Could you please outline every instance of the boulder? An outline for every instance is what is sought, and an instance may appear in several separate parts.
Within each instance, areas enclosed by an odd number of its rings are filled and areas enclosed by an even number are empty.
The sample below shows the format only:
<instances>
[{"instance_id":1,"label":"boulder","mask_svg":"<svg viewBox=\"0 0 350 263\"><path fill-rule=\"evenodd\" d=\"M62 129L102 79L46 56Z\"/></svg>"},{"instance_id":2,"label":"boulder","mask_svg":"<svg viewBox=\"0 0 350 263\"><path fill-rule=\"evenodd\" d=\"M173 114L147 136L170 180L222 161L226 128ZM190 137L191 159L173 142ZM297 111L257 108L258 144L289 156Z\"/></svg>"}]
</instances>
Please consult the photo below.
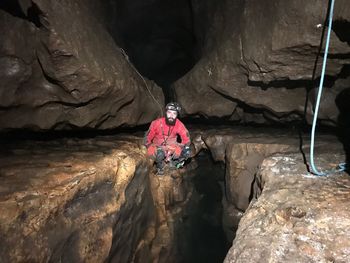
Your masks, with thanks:
<instances>
[{"instance_id":1,"label":"boulder","mask_svg":"<svg viewBox=\"0 0 350 263\"><path fill-rule=\"evenodd\" d=\"M262 162L259 177L262 188L262 192L258 199L253 201L239 223L239 227L233 244L224 262L346 262L350 259L349 246L349 228L350 182L349 177L345 172L322 177L314 176L307 172L301 154L278 155L267 158ZM319 165L327 169L336 169L337 163L341 162L344 156L337 154L326 153L318 156L316 160Z\"/></svg>"}]
</instances>

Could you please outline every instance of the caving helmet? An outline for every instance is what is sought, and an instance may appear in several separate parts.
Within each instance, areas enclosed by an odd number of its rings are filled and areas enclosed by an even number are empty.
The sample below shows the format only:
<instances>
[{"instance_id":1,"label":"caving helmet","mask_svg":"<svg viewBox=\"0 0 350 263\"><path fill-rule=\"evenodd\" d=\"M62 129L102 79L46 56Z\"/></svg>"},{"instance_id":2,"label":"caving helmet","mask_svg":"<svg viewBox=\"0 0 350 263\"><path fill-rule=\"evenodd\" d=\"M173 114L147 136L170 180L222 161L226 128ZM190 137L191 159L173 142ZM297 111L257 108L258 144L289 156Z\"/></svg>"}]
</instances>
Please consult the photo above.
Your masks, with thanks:
<instances>
[{"instance_id":1,"label":"caving helmet","mask_svg":"<svg viewBox=\"0 0 350 263\"><path fill-rule=\"evenodd\" d=\"M165 108L166 110L170 110L177 111L178 115L179 113L180 115L181 107L177 102L171 102L167 104Z\"/></svg>"}]
</instances>

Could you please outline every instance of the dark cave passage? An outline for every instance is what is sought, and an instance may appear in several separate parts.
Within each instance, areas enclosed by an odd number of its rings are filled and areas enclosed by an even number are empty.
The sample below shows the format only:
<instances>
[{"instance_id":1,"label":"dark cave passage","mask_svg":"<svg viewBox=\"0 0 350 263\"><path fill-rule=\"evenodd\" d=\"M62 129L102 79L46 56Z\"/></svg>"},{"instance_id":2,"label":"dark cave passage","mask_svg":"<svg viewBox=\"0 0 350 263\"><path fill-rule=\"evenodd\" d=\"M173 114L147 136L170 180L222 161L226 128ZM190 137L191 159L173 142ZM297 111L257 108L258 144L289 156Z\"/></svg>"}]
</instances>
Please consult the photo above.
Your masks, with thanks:
<instances>
[{"instance_id":1,"label":"dark cave passage","mask_svg":"<svg viewBox=\"0 0 350 263\"><path fill-rule=\"evenodd\" d=\"M116 3L117 9L115 15L119 17L119 22L116 26L119 43L125 50L131 61L136 67L141 74L154 81L165 90L167 99L173 98L169 85L190 70L198 59L198 55L196 52L196 38L194 30L193 12L190 0L183 0L175 2L169 0L163 1L132 1L118 0Z\"/></svg>"},{"instance_id":2,"label":"dark cave passage","mask_svg":"<svg viewBox=\"0 0 350 263\"><path fill-rule=\"evenodd\" d=\"M211 263L218 262L222 262L226 255L232 240L227 241L223 228L223 207L222 203L225 168L222 163L215 163L212 159L209 152L202 152L194 158L198 166L194 171L194 174L191 180L194 186L196 192L194 206L189 210L189 214L183 219L182 233L178 233L178 244L176 244L179 248L180 254L182 258L176 262L206 262Z\"/></svg>"},{"instance_id":3,"label":"dark cave passage","mask_svg":"<svg viewBox=\"0 0 350 263\"><path fill-rule=\"evenodd\" d=\"M350 22L349 22L345 20L337 20L333 22L333 30L339 38L342 41L347 42L350 46Z\"/></svg>"},{"instance_id":4,"label":"dark cave passage","mask_svg":"<svg viewBox=\"0 0 350 263\"><path fill-rule=\"evenodd\" d=\"M32 2L28 2L24 3L17 0L2 0L0 4L0 11L1 9L16 17L27 20L33 23L38 28L42 25L40 19L40 15L41 17L42 13L36 4ZM24 11L24 7L27 8L26 12Z\"/></svg>"}]
</instances>

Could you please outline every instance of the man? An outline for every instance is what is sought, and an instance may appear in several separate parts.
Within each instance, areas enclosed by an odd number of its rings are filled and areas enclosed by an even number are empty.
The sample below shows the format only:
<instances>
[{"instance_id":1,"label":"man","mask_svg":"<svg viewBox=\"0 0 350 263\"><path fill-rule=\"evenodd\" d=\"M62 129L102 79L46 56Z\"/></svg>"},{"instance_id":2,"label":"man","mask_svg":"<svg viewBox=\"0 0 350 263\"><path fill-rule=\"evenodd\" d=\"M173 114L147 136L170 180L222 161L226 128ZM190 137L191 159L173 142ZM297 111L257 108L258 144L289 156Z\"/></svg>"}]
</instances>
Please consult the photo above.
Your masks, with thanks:
<instances>
[{"instance_id":1,"label":"man","mask_svg":"<svg viewBox=\"0 0 350 263\"><path fill-rule=\"evenodd\" d=\"M166 111L165 116L153 121L146 135L145 142L149 155L155 158L158 175L164 175L164 170L163 170L165 163L169 163L170 166L178 168L182 166L184 162L190 155L190 138L189 133L182 122L178 118L181 108L177 102L171 102L166 105L165 109ZM181 142L176 141L179 135Z\"/></svg>"}]
</instances>

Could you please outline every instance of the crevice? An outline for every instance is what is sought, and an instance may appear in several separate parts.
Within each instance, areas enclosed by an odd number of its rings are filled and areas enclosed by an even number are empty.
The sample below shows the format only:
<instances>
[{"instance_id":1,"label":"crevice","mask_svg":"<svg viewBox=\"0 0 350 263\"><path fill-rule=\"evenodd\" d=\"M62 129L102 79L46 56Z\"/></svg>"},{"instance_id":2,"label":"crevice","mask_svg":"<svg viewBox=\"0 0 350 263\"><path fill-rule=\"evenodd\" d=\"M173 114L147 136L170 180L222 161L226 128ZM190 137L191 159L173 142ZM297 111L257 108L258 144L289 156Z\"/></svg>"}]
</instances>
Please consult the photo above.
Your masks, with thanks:
<instances>
[{"instance_id":1,"label":"crevice","mask_svg":"<svg viewBox=\"0 0 350 263\"><path fill-rule=\"evenodd\" d=\"M13 16L23 19L27 20L27 16L26 15L19 4L18 0L1 0L0 3L0 9L5 11Z\"/></svg>"},{"instance_id":2,"label":"crevice","mask_svg":"<svg viewBox=\"0 0 350 263\"><path fill-rule=\"evenodd\" d=\"M183 258L175 262L222 262L230 246L230 241L226 241L226 236L223 227L223 210L222 199L224 196L222 186L224 180L225 168L222 163L215 163L211 157L209 151L201 151L195 158L196 163L198 163L198 168L193 171L194 175L191 180L196 192L196 201L193 208L190 209L191 213L186 216L183 220L183 233L179 233L179 248L182 253Z\"/></svg>"},{"instance_id":3,"label":"crevice","mask_svg":"<svg viewBox=\"0 0 350 263\"><path fill-rule=\"evenodd\" d=\"M288 79L282 80L276 80L268 82L268 83L260 81L254 81L248 80L247 84L250 86L256 87L260 87L262 90L266 90L270 88L283 88L288 89L305 88L309 88L314 87L314 83L320 82L319 81L320 77L319 77L314 80L309 80L305 79L295 80ZM337 78L337 76L335 76L325 75L324 84L325 87L332 87Z\"/></svg>"},{"instance_id":4,"label":"crevice","mask_svg":"<svg viewBox=\"0 0 350 263\"><path fill-rule=\"evenodd\" d=\"M32 5L28 8L27 13L27 19L32 22L35 26L39 28L42 27L41 18L42 15L43 17L43 13L42 12L35 3L32 2Z\"/></svg>"},{"instance_id":5,"label":"crevice","mask_svg":"<svg viewBox=\"0 0 350 263\"><path fill-rule=\"evenodd\" d=\"M31 5L27 10L23 10L23 9L18 0L2 0L0 3L0 9L1 9L14 16L28 21L33 23L36 27L41 28L42 24L40 19L43 14L36 4L31 1Z\"/></svg>"},{"instance_id":6,"label":"crevice","mask_svg":"<svg viewBox=\"0 0 350 263\"><path fill-rule=\"evenodd\" d=\"M257 108L250 105L236 98L233 98L219 91L218 91L212 87L210 87L213 91L219 94L225 98L236 103L237 103L237 107L241 108L245 113L258 114L262 114L269 120L273 122L276 122L275 118L281 121L282 120L295 115L296 117L297 115L300 120L302 119L302 113L300 113L296 111L292 111L285 113L277 113L267 109L263 108ZM269 115L273 117L274 118L269 118Z\"/></svg>"},{"instance_id":7,"label":"crevice","mask_svg":"<svg viewBox=\"0 0 350 263\"><path fill-rule=\"evenodd\" d=\"M349 77L350 75L350 64L345 64L342 68L340 73L338 74L338 78L343 79L345 79Z\"/></svg>"},{"instance_id":8,"label":"crevice","mask_svg":"<svg viewBox=\"0 0 350 263\"><path fill-rule=\"evenodd\" d=\"M39 107L44 107L48 105L55 104L57 104L70 107L78 108L86 106L90 104L94 101L98 99L98 96L87 101L78 103L74 103L65 101L49 101L39 105Z\"/></svg>"},{"instance_id":9,"label":"crevice","mask_svg":"<svg viewBox=\"0 0 350 263\"><path fill-rule=\"evenodd\" d=\"M341 20L337 20L333 21L333 24L332 29L340 40L343 42L346 42L349 46L350 44L350 22L346 20L340 19Z\"/></svg>"},{"instance_id":10,"label":"crevice","mask_svg":"<svg viewBox=\"0 0 350 263\"><path fill-rule=\"evenodd\" d=\"M350 57L350 53L343 53L333 54L329 53L328 55L328 59L349 59ZM322 56L325 56L323 55L325 54L321 53Z\"/></svg>"},{"instance_id":11,"label":"crevice","mask_svg":"<svg viewBox=\"0 0 350 263\"><path fill-rule=\"evenodd\" d=\"M175 6L170 0L161 1L157 0L147 4L137 3L130 3L124 0L118 1L119 10L116 14L120 14L120 22L123 26L116 27L117 32L113 36L115 40L122 44L123 48L128 53L130 60L140 73L147 78L156 82L164 91L166 97L170 100L169 91L168 91L170 84L177 80L190 70L198 59L195 53L196 39L194 28L193 8L190 0L182 0ZM140 9L146 12L135 12Z\"/></svg>"}]
</instances>

